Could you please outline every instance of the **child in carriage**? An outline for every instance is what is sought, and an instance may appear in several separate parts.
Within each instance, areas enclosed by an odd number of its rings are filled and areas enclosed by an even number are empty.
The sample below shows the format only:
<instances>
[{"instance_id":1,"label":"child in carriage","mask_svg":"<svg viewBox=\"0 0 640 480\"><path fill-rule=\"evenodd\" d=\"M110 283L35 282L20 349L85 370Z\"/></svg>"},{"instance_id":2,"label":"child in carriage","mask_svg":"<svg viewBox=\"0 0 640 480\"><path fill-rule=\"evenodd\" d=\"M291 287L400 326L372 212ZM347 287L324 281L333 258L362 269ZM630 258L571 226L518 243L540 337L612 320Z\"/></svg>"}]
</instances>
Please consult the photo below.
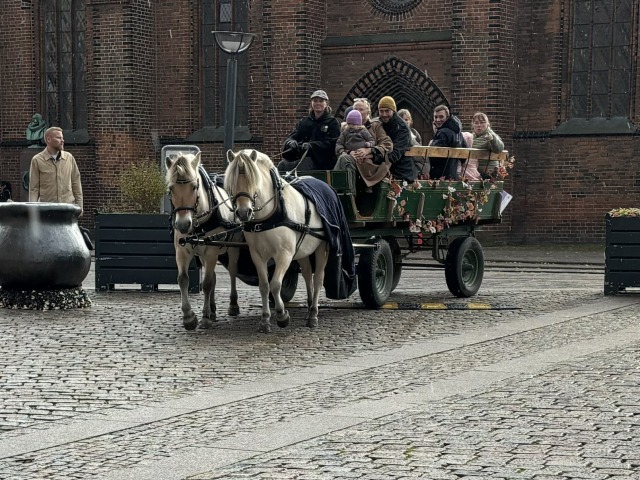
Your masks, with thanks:
<instances>
[{"instance_id":1,"label":"child in carriage","mask_svg":"<svg viewBox=\"0 0 640 480\"><path fill-rule=\"evenodd\" d=\"M372 148L376 142L372 135L363 124L361 113L357 110L353 109L347 114L346 123L336 144L336 154L339 159L337 164L341 164L340 157L347 156L356 163L359 163L351 156L351 152L355 151L361 148ZM371 192L371 187L367 185L367 192Z\"/></svg>"},{"instance_id":2,"label":"child in carriage","mask_svg":"<svg viewBox=\"0 0 640 480\"><path fill-rule=\"evenodd\" d=\"M346 125L339 138L336 144L336 154L339 156L344 153L349 154L353 151L363 148L370 148L375 145L375 141L373 137L362 123L362 117L359 111L353 110L348 113L346 120Z\"/></svg>"}]
</instances>

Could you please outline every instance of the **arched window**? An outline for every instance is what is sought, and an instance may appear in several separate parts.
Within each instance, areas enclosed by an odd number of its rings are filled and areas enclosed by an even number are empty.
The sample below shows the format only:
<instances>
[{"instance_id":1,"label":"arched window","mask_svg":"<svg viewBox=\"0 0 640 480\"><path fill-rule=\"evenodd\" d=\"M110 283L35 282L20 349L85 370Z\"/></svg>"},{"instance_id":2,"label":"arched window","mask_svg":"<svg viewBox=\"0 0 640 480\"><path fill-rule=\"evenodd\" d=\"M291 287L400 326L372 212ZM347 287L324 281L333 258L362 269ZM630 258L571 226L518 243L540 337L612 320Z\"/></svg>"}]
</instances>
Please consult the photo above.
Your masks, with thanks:
<instances>
[{"instance_id":1,"label":"arched window","mask_svg":"<svg viewBox=\"0 0 640 480\"><path fill-rule=\"evenodd\" d=\"M66 130L87 129L87 99L85 86L86 74L86 62L85 31L86 27L85 0L43 0L41 13L42 19L42 56L44 104L45 117L49 124L59 126Z\"/></svg>"},{"instance_id":2,"label":"arched window","mask_svg":"<svg viewBox=\"0 0 640 480\"><path fill-rule=\"evenodd\" d=\"M212 31L237 31L248 32L249 23L248 16L248 0L203 0L202 31L203 93L202 97L203 127L218 127L224 124L227 64L228 55L221 51L216 45ZM248 126L248 54L237 55L236 109L235 118L236 126Z\"/></svg>"},{"instance_id":3,"label":"arched window","mask_svg":"<svg viewBox=\"0 0 640 480\"><path fill-rule=\"evenodd\" d=\"M632 48L634 27L633 0L574 0L573 21L570 108L569 118L593 118L630 117L631 113L633 93L633 53Z\"/></svg>"}]
</instances>

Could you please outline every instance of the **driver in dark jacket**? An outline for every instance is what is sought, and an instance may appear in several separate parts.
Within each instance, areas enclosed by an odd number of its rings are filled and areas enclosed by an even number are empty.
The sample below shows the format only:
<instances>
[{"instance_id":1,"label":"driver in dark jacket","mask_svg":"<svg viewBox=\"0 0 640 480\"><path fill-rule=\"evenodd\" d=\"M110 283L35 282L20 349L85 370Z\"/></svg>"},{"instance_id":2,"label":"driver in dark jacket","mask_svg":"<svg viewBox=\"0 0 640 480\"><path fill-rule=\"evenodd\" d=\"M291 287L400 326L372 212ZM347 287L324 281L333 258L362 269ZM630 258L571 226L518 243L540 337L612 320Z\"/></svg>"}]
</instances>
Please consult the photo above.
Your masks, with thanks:
<instances>
[{"instance_id":1,"label":"driver in dark jacket","mask_svg":"<svg viewBox=\"0 0 640 480\"><path fill-rule=\"evenodd\" d=\"M309 115L300 120L291 134L284 143L282 159L278 164L278 171L283 172L293 171L297 166L297 171L314 170L332 170L336 162L335 146L340 134L340 123L331 113L331 109L328 104L328 96L324 90L316 90L311 96L311 101Z\"/></svg>"},{"instance_id":2,"label":"driver in dark jacket","mask_svg":"<svg viewBox=\"0 0 640 480\"><path fill-rule=\"evenodd\" d=\"M388 155L388 159L391 164L390 168L390 172L395 179L402 180L412 183L417 178L417 171L412 157L405 156L405 152L411 148L411 136L409 128L403 119L398 116L397 111L396 104L393 98L389 96L385 96L378 102L378 114L384 130L391 139L393 144L393 149Z\"/></svg>"}]
</instances>

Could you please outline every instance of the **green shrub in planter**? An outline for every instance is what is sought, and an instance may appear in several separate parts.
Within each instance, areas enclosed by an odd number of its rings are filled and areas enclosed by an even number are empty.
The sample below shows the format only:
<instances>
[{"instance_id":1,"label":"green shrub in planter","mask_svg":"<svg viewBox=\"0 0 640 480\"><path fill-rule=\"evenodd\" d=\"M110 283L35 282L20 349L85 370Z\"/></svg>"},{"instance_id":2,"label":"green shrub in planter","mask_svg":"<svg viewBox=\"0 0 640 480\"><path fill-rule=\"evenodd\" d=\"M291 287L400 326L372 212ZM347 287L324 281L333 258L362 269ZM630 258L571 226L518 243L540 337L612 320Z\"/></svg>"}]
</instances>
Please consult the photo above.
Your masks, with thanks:
<instances>
[{"instance_id":1,"label":"green shrub in planter","mask_svg":"<svg viewBox=\"0 0 640 480\"><path fill-rule=\"evenodd\" d=\"M159 211L162 200L167 190L167 186L159 165L151 161L142 161L142 162L134 164L123 173L120 179L120 186L123 198L126 202L130 202L133 212L140 213L155 213Z\"/></svg>"},{"instance_id":2,"label":"green shrub in planter","mask_svg":"<svg viewBox=\"0 0 640 480\"><path fill-rule=\"evenodd\" d=\"M614 217L640 217L640 208L618 208L612 210L608 212L609 216Z\"/></svg>"}]
</instances>

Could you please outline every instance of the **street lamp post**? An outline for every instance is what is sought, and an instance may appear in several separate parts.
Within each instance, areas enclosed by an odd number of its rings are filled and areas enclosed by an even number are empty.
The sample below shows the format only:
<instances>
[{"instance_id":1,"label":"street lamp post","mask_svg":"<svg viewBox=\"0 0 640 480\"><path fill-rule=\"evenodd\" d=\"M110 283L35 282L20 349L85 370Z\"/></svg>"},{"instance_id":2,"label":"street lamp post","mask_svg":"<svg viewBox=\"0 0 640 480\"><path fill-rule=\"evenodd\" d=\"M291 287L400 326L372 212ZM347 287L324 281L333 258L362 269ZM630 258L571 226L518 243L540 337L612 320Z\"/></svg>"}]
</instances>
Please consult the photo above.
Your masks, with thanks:
<instances>
[{"instance_id":1,"label":"street lamp post","mask_svg":"<svg viewBox=\"0 0 640 480\"><path fill-rule=\"evenodd\" d=\"M225 163L227 151L232 149L234 144L234 136L236 101L237 67L237 60L236 56L249 48L256 35L249 33L225 31L213 31L214 37L217 44L220 49L229 55L227 62L227 69L225 111L224 152Z\"/></svg>"}]
</instances>

